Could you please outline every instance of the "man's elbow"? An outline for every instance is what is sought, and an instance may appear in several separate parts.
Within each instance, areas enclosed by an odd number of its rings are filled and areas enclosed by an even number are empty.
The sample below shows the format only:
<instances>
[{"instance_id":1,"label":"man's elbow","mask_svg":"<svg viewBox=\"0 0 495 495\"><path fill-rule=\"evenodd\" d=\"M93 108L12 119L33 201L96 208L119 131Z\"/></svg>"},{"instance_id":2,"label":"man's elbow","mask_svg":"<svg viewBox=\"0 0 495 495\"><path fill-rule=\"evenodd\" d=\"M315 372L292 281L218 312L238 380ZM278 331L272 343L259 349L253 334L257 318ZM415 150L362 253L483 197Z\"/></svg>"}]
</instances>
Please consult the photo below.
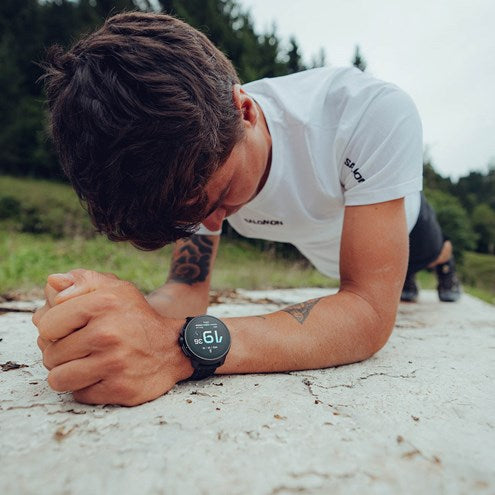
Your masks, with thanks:
<instances>
[{"instance_id":1,"label":"man's elbow","mask_svg":"<svg viewBox=\"0 0 495 495\"><path fill-rule=\"evenodd\" d=\"M355 303L354 307L358 310L360 315L359 319L362 330L361 335L361 340L365 345L361 349L361 353L364 349L365 359L372 356L385 346L394 328L397 311L398 307L391 307L391 305L379 304L370 297L368 297L355 291L349 291Z\"/></svg>"},{"instance_id":2,"label":"man's elbow","mask_svg":"<svg viewBox=\"0 0 495 495\"><path fill-rule=\"evenodd\" d=\"M384 347L388 341L391 335L394 328L395 320L391 322L381 318L373 327L369 329L367 336L367 340L369 344L368 349L368 354L367 358L371 357Z\"/></svg>"}]
</instances>

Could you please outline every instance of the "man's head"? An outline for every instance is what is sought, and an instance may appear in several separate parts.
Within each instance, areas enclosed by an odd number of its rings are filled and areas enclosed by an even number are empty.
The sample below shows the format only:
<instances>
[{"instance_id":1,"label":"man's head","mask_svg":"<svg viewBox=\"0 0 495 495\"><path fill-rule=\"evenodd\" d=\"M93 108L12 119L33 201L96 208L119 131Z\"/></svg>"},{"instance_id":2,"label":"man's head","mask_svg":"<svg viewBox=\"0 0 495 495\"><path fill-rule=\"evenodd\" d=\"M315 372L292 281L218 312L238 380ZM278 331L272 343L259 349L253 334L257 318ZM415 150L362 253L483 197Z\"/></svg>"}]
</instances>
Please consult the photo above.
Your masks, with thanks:
<instances>
[{"instance_id":1,"label":"man's head","mask_svg":"<svg viewBox=\"0 0 495 495\"><path fill-rule=\"evenodd\" d=\"M235 146L244 140L245 128L238 78L231 63L203 34L173 17L161 14L128 13L110 17L99 30L79 41L67 52L56 46L49 50L46 63L45 85L51 117L51 130L56 149L63 168L78 195L84 202L95 226L112 240L128 240L140 249L156 249L176 239L190 235L196 225L212 212L205 185L227 160Z\"/></svg>"}]
</instances>

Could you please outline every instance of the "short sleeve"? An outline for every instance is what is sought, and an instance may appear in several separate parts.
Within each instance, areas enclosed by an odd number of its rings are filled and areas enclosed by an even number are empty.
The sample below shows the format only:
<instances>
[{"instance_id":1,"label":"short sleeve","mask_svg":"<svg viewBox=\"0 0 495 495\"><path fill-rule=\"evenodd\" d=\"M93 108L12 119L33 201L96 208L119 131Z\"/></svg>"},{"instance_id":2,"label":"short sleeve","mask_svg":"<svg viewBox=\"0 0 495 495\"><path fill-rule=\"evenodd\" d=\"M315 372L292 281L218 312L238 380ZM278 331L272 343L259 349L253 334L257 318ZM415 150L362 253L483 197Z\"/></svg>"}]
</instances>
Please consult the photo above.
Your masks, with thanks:
<instances>
[{"instance_id":1,"label":"short sleeve","mask_svg":"<svg viewBox=\"0 0 495 495\"><path fill-rule=\"evenodd\" d=\"M201 223L199 228L195 233L195 235L220 235L222 231L221 229L220 229L216 231L212 231L208 229Z\"/></svg>"},{"instance_id":2,"label":"short sleeve","mask_svg":"<svg viewBox=\"0 0 495 495\"><path fill-rule=\"evenodd\" d=\"M341 158L340 167L340 177L344 190L345 205L362 205L387 201L399 198L422 189L423 155L423 135L421 119L414 103L410 96L397 86L391 84L373 98L363 113L357 125L353 130Z\"/></svg>"}]
</instances>

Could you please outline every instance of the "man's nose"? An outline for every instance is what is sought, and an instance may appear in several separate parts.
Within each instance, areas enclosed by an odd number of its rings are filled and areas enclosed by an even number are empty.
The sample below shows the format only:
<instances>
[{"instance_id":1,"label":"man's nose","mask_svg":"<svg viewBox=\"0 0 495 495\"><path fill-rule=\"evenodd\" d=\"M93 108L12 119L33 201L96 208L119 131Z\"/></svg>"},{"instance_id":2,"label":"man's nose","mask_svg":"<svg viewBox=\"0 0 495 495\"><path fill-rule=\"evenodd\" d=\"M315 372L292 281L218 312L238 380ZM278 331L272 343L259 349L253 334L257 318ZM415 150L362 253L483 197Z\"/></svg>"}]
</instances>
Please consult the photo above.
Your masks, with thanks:
<instances>
[{"instance_id":1,"label":"man's nose","mask_svg":"<svg viewBox=\"0 0 495 495\"><path fill-rule=\"evenodd\" d=\"M206 218L202 222L204 226L208 229L212 231L216 231L221 229L223 221L226 215L226 209L221 207L218 208Z\"/></svg>"}]
</instances>

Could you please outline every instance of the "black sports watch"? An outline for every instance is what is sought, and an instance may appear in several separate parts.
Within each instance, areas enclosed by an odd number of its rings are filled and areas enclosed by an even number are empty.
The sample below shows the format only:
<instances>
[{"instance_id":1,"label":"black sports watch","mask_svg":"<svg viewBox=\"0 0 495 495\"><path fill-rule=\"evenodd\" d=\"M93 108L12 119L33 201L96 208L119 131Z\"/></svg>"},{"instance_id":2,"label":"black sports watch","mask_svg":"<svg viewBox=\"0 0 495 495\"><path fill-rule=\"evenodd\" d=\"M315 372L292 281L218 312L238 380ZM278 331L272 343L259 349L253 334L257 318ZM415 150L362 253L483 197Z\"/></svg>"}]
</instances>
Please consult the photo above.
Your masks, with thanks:
<instances>
[{"instance_id":1,"label":"black sports watch","mask_svg":"<svg viewBox=\"0 0 495 495\"><path fill-rule=\"evenodd\" d=\"M190 358L195 371L187 380L198 380L213 375L217 367L221 366L224 362L230 348L231 340L230 333L227 327L222 321L215 317L208 315L203 315L194 317L187 317L178 340L180 346L185 355Z\"/></svg>"}]
</instances>

